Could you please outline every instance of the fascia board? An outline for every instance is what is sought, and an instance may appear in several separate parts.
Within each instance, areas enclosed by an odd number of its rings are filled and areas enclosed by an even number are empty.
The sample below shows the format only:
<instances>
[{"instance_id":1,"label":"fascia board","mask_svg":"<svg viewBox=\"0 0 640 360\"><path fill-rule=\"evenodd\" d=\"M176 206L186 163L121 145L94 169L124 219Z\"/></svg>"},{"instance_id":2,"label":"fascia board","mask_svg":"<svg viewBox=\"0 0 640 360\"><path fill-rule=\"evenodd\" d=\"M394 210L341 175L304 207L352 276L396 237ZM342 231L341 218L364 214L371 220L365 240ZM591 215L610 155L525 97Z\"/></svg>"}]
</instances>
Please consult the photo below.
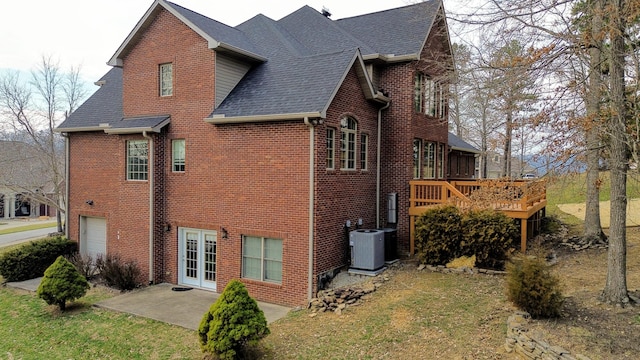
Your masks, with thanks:
<instances>
[{"instance_id":1,"label":"fascia board","mask_svg":"<svg viewBox=\"0 0 640 360\"><path fill-rule=\"evenodd\" d=\"M305 118L311 118L313 119L326 117L326 113L316 112L308 112L306 113L273 114L263 115L241 116L227 117L223 115L215 115L209 118L204 119L205 122L216 125L225 124L252 123L255 122L275 122L280 121L301 120Z\"/></svg>"}]
</instances>

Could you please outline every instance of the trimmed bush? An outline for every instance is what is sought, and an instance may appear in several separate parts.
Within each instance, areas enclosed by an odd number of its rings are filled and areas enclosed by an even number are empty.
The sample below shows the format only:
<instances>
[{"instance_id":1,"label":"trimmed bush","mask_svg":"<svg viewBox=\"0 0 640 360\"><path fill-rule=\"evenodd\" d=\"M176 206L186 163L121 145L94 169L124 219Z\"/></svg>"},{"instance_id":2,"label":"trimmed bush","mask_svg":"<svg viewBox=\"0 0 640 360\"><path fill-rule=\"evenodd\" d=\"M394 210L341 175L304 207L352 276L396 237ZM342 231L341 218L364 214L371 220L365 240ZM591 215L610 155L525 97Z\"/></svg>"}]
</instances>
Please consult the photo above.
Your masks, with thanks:
<instances>
[{"instance_id":1,"label":"trimmed bush","mask_svg":"<svg viewBox=\"0 0 640 360\"><path fill-rule=\"evenodd\" d=\"M508 257L508 250L513 247L514 240L519 238L518 230L513 221L503 213L491 210L477 210L468 212L463 218L461 225L461 237L460 250L463 255L469 256L476 255L476 265L483 268L489 268L502 270Z\"/></svg>"},{"instance_id":2,"label":"trimmed bush","mask_svg":"<svg viewBox=\"0 0 640 360\"><path fill-rule=\"evenodd\" d=\"M440 265L446 263L460 255L460 228L462 216L459 210L454 206L448 205L427 210L424 214L419 217L416 223L415 241L417 257L423 263L434 265Z\"/></svg>"},{"instance_id":3,"label":"trimmed bush","mask_svg":"<svg viewBox=\"0 0 640 360\"><path fill-rule=\"evenodd\" d=\"M551 273L550 269L543 258L537 257L520 256L513 259L507 265L507 275L506 279L507 293L508 298L520 309L528 312L534 318L545 318L558 317L564 301L560 288L559 279Z\"/></svg>"},{"instance_id":4,"label":"trimmed bush","mask_svg":"<svg viewBox=\"0 0 640 360\"><path fill-rule=\"evenodd\" d=\"M257 345L258 341L270 333L263 311L258 306L256 301L250 297L244 285L239 281L234 279L229 282L218 299L204 315L199 327L198 335L202 350L216 356L221 359L234 359L240 356L248 347Z\"/></svg>"},{"instance_id":5,"label":"trimmed bush","mask_svg":"<svg viewBox=\"0 0 640 360\"><path fill-rule=\"evenodd\" d=\"M65 310L67 301L72 301L83 296L90 287L89 283L77 270L71 263L62 256L59 256L52 265L48 267L44 273L44 276L37 290L37 295L44 300L50 305L57 305L61 311Z\"/></svg>"},{"instance_id":6,"label":"trimmed bush","mask_svg":"<svg viewBox=\"0 0 640 360\"><path fill-rule=\"evenodd\" d=\"M0 256L0 273L6 281L10 282L27 280L43 276L46 269L61 255L69 255L77 250L77 243L61 237L56 237L34 241L7 252Z\"/></svg>"},{"instance_id":7,"label":"trimmed bush","mask_svg":"<svg viewBox=\"0 0 640 360\"><path fill-rule=\"evenodd\" d=\"M99 257L96 261L96 267L98 272L107 286L113 287L124 291L134 289L140 285L140 276L141 272L136 262L134 261L124 261L117 255L110 255L110 254L105 257Z\"/></svg>"}]
</instances>

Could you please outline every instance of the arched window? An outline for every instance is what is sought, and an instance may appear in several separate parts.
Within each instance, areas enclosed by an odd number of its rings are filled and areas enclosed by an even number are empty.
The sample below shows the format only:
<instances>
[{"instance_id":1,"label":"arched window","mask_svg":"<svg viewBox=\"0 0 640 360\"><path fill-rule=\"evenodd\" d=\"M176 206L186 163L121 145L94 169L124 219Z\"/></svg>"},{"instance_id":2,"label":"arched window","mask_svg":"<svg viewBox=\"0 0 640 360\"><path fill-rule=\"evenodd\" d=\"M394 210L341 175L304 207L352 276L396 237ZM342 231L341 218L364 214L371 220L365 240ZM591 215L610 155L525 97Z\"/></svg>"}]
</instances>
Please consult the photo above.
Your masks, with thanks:
<instances>
[{"instance_id":1,"label":"arched window","mask_svg":"<svg viewBox=\"0 0 640 360\"><path fill-rule=\"evenodd\" d=\"M346 170L355 170L356 166L356 144L357 124L356 120L350 117L344 117L341 121L341 152L340 157L341 165L341 169Z\"/></svg>"}]
</instances>

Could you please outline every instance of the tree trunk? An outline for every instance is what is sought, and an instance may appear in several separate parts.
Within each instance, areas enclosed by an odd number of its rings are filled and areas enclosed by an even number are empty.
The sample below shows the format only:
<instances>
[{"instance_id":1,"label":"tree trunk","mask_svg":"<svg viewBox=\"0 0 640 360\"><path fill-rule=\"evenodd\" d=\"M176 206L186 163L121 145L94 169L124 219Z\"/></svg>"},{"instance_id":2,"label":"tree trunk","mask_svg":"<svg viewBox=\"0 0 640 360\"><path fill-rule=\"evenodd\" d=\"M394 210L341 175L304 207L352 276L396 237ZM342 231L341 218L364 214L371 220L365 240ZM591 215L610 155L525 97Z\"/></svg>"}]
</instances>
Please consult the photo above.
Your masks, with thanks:
<instances>
[{"instance_id":1,"label":"tree trunk","mask_svg":"<svg viewBox=\"0 0 640 360\"><path fill-rule=\"evenodd\" d=\"M625 104L624 61L625 47L624 38L625 22L622 11L624 7L624 0L612 0L610 16L611 22L611 45L610 68L611 86L610 84L612 114L610 119L611 157L611 205L610 234L607 264L607 274L605 287L600 298L605 302L625 306L629 301L626 278L626 210L627 200L626 196L627 160L627 148L625 138L626 133L625 118Z\"/></svg>"},{"instance_id":2,"label":"tree trunk","mask_svg":"<svg viewBox=\"0 0 640 360\"><path fill-rule=\"evenodd\" d=\"M512 118L511 109L507 113L505 127L505 138L503 160L504 161L503 166L503 177L511 177L511 156L512 128Z\"/></svg>"},{"instance_id":3,"label":"tree trunk","mask_svg":"<svg viewBox=\"0 0 640 360\"><path fill-rule=\"evenodd\" d=\"M586 101L587 121L585 128L587 169L586 174L586 196L584 230L584 238L590 242L597 241L605 238L601 225L599 198L599 179L600 139L600 104L602 96L601 88L602 84L601 74L602 18L602 0L594 0L590 10L592 14L589 55L589 80Z\"/></svg>"}]
</instances>

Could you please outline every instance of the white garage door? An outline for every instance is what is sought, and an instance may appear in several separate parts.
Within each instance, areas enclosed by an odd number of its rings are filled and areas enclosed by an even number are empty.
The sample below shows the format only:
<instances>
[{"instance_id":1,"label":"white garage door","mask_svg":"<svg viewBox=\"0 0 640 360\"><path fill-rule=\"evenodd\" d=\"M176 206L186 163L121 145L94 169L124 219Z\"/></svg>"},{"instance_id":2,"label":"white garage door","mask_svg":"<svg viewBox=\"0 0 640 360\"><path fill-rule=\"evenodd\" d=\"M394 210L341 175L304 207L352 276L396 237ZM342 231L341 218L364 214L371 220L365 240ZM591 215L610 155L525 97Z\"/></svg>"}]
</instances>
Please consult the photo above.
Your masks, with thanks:
<instances>
[{"instance_id":1,"label":"white garage door","mask_svg":"<svg viewBox=\"0 0 640 360\"><path fill-rule=\"evenodd\" d=\"M89 255L95 259L100 254L106 254L106 218L82 217L81 222L82 240L81 238L80 250L82 254Z\"/></svg>"}]
</instances>

